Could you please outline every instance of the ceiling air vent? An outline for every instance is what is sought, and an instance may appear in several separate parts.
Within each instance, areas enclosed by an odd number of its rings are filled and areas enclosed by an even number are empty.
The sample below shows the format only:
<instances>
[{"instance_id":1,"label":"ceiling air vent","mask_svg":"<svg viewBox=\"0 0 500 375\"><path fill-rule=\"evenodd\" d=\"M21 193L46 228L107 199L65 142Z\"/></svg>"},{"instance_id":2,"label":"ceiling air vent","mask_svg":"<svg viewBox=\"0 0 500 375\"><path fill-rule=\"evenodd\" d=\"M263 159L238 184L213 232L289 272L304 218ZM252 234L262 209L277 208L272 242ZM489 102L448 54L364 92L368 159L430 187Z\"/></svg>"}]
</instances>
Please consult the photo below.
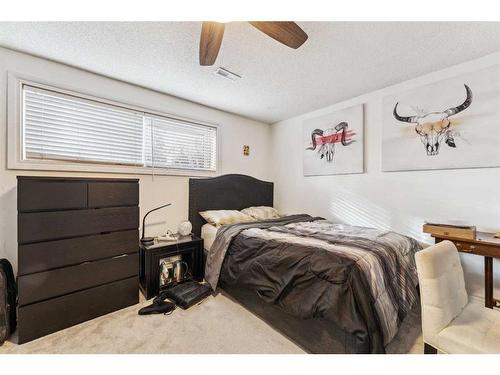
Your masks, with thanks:
<instances>
[{"instance_id":1,"label":"ceiling air vent","mask_svg":"<svg viewBox=\"0 0 500 375\"><path fill-rule=\"evenodd\" d=\"M214 73L220 76L234 81L240 79L241 77L241 76L230 71L221 67L220 67L216 69Z\"/></svg>"}]
</instances>

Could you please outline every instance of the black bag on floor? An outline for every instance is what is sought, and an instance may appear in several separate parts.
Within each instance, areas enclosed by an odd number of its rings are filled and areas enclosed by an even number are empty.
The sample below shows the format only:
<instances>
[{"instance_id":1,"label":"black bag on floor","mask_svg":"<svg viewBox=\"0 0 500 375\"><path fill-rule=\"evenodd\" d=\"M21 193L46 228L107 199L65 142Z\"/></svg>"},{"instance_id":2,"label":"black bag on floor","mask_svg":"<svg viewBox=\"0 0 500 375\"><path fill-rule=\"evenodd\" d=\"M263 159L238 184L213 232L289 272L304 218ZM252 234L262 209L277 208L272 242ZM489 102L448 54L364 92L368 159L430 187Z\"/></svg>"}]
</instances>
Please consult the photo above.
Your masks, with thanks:
<instances>
[{"instance_id":1,"label":"black bag on floor","mask_svg":"<svg viewBox=\"0 0 500 375\"><path fill-rule=\"evenodd\" d=\"M17 324L16 313L17 290L12 267L10 263L7 259L0 259L0 344L1 346L4 342L15 329Z\"/></svg>"},{"instance_id":2,"label":"black bag on floor","mask_svg":"<svg viewBox=\"0 0 500 375\"><path fill-rule=\"evenodd\" d=\"M166 301L155 299L152 304L144 307L139 310L138 313L140 315L163 314L166 315L170 315L175 309L175 303L168 301Z\"/></svg>"},{"instance_id":3,"label":"black bag on floor","mask_svg":"<svg viewBox=\"0 0 500 375\"><path fill-rule=\"evenodd\" d=\"M182 309L186 309L201 301L210 295L212 291L209 285L200 283L193 281L189 281L167 289L160 294L159 298L167 298L174 301L176 305L182 308Z\"/></svg>"}]
</instances>

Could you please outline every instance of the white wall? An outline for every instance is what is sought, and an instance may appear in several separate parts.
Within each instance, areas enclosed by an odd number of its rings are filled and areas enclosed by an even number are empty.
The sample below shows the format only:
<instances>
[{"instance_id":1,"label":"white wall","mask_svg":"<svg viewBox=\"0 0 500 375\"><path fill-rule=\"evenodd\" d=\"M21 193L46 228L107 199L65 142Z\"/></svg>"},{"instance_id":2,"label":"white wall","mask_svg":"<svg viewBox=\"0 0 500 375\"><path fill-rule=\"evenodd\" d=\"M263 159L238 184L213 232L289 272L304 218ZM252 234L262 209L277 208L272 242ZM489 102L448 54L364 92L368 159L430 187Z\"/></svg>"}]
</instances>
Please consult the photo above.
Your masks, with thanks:
<instances>
[{"instance_id":1,"label":"white wall","mask_svg":"<svg viewBox=\"0 0 500 375\"><path fill-rule=\"evenodd\" d=\"M427 242L431 242L430 238L422 233L422 225L425 220L466 220L476 225L480 231L500 231L500 168L443 170L408 172L381 172L382 99L385 95L485 67L500 62L500 52L487 57L431 74L302 115L272 125L272 144L273 178L275 182L275 205L280 211L290 213L304 212L355 225L389 228ZM310 177L304 177L302 167L302 124L305 119L326 114L330 111L365 102L365 174ZM466 254L462 257L469 291L474 295L483 296L483 283L482 279L483 257ZM497 278L500 282L500 260L494 262ZM500 290L495 291L500 296Z\"/></svg>"},{"instance_id":2,"label":"white wall","mask_svg":"<svg viewBox=\"0 0 500 375\"><path fill-rule=\"evenodd\" d=\"M152 225L146 227L148 234L163 234L167 228L175 231L179 222L187 219L188 201L188 177L174 176L126 175L120 174L35 172L6 169L7 93L7 71L18 73L56 85L61 84L67 87L76 88L85 93L100 93L103 98L118 101L188 118L219 124L220 138L220 168L217 174L241 173L267 180L271 177L269 172L270 126L265 124L160 93L53 62L6 49L0 48L0 143L1 147L0 158L0 258L7 257L17 269L17 208L16 175L25 175L140 178L140 201L141 215L150 209L167 202L172 202L173 206L152 214L148 218ZM250 156L246 157L242 154L243 144L250 144Z\"/></svg>"}]
</instances>

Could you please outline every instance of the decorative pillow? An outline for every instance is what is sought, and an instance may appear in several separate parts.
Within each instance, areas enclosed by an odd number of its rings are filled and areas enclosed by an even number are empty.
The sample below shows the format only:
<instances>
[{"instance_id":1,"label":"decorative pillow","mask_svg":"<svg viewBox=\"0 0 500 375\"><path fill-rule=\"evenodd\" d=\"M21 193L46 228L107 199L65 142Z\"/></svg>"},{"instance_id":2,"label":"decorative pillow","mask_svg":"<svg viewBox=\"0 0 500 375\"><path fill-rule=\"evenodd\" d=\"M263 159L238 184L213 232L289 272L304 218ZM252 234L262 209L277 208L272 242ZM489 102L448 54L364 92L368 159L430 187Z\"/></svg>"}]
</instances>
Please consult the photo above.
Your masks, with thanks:
<instances>
[{"instance_id":1,"label":"decorative pillow","mask_svg":"<svg viewBox=\"0 0 500 375\"><path fill-rule=\"evenodd\" d=\"M280 215L277 210L272 207L264 206L257 206L255 207L251 207L241 210L242 213L250 216L256 220L266 220L280 218Z\"/></svg>"},{"instance_id":2,"label":"decorative pillow","mask_svg":"<svg viewBox=\"0 0 500 375\"><path fill-rule=\"evenodd\" d=\"M209 211L198 212L208 223L218 227L222 225L242 223L255 221L254 218L239 211L235 210L207 210Z\"/></svg>"}]
</instances>

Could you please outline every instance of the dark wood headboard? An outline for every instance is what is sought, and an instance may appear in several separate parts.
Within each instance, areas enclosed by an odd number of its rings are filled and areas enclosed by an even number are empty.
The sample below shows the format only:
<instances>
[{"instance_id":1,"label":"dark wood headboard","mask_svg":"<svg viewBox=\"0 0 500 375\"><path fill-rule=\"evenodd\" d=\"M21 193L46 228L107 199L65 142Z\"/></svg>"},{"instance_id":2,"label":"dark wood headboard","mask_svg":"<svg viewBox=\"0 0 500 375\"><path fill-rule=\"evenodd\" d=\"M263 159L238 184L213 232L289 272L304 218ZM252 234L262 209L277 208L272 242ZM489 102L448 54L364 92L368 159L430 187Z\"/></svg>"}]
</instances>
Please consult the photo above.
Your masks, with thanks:
<instances>
[{"instance_id":1,"label":"dark wood headboard","mask_svg":"<svg viewBox=\"0 0 500 375\"><path fill-rule=\"evenodd\" d=\"M211 178L189 178L189 220L192 224L193 228L193 232L196 236L200 236L201 232L201 228L206 222L198 213L207 210L217 210L221 209L230 210L240 210L252 206L273 206L273 183L260 180L250 176L238 174L229 174Z\"/></svg>"}]
</instances>

